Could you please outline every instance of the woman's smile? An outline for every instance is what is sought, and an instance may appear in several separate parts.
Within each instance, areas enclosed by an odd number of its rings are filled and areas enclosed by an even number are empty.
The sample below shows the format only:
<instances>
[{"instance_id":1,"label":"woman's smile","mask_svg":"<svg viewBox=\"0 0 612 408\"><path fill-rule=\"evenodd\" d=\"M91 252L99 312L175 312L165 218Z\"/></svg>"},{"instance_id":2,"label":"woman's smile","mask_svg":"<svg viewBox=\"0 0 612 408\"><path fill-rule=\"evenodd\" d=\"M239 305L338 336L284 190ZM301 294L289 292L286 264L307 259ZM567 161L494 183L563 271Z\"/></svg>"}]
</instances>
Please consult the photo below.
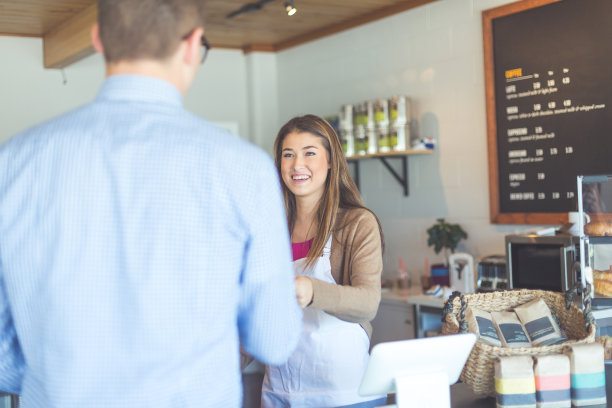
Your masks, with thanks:
<instances>
[{"instance_id":1,"label":"woman's smile","mask_svg":"<svg viewBox=\"0 0 612 408\"><path fill-rule=\"evenodd\" d=\"M310 180L312 178L308 175L302 174L296 174L292 176L292 181L293 179L294 184L302 184Z\"/></svg>"}]
</instances>

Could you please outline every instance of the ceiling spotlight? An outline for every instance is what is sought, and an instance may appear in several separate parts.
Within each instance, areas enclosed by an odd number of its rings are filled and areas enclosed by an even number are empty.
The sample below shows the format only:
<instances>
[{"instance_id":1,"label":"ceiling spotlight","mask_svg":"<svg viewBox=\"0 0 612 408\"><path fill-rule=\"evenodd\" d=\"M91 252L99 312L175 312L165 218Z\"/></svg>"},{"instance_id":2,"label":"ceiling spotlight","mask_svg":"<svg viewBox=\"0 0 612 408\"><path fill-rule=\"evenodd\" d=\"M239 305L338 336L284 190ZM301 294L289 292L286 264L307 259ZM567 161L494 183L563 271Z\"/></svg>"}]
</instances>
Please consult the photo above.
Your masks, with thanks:
<instances>
[{"instance_id":1,"label":"ceiling spotlight","mask_svg":"<svg viewBox=\"0 0 612 408\"><path fill-rule=\"evenodd\" d=\"M285 9L288 15L290 16L294 15L297 11L297 10L294 5L294 1L292 0L288 1L287 0L284 4Z\"/></svg>"}]
</instances>

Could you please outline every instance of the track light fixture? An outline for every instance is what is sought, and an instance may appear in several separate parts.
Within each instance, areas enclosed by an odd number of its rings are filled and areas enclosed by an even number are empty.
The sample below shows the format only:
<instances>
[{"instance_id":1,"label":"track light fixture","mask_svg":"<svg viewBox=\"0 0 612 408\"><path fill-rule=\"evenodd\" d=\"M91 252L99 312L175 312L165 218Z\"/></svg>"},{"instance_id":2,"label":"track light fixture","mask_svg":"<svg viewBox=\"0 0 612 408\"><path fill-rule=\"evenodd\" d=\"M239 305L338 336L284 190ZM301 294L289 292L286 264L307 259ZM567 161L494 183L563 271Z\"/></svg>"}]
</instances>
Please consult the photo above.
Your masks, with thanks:
<instances>
[{"instance_id":1,"label":"track light fixture","mask_svg":"<svg viewBox=\"0 0 612 408\"><path fill-rule=\"evenodd\" d=\"M297 11L297 10L294 5L294 0L289 0L284 3L284 7L289 17L290 16L294 15Z\"/></svg>"}]
</instances>

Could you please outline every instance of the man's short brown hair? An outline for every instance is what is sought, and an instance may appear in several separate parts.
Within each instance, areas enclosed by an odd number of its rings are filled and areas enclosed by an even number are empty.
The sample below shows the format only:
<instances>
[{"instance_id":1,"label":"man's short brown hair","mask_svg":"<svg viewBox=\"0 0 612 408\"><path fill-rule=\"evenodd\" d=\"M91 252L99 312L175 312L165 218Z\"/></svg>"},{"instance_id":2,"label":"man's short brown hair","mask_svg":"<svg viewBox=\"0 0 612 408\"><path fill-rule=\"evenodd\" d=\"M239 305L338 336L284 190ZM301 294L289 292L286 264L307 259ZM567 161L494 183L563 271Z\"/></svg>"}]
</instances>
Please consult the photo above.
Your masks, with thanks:
<instances>
[{"instance_id":1,"label":"man's short brown hair","mask_svg":"<svg viewBox=\"0 0 612 408\"><path fill-rule=\"evenodd\" d=\"M104 49L104 55L107 62L113 62L146 59L164 60L174 53L183 37L197 27L203 27L203 11L202 0L98 0L98 17L100 36Z\"/></svg>"}]
</instances>

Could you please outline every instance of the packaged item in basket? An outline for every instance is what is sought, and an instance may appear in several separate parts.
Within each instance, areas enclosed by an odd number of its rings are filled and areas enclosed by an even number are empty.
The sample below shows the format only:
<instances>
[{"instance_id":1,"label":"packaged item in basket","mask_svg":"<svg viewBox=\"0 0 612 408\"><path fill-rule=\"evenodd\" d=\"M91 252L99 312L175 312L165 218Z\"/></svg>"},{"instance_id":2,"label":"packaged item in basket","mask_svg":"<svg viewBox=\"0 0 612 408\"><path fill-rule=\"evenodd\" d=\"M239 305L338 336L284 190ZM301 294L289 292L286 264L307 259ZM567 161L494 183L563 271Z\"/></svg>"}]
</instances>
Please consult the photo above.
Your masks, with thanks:
<instances>
[{"instance_id":1,"label":"packaged item in basket","mask_svg":"<svg viewBox=\"0 0 612 408\"><path fill-rule=\"evenodd\" d=\"M468 323L469 331L478 335L478 340L487 344L494 346L501 346L501 342L494 324L490 313L486 311L470 307L466 310L466 318Z\"/></svg>"},{"instance_id":2,"label":"packaged item in basket","mask_svg":"<svg viewBox=\"0 0 612 408\"><path fill-rule=\"evenodd\" d=\"M515 313L511 311L503 311L501 312L491 312L492 317L502 344L502 346L515 348L526 347L530 347L531 345L525 331L523 326Z\"/></svg>"},{"instance_id":3,"label":"packaged item in basket","mask_svg":"<svg viewBox=\"0 0 612 408\"><path fill-rule=\"evenodd\" d=\"M606 387L604 357L603 346L597 342L572 345L565 349L565 353L569 355L570 361L571 387L571 400L573 406L579 407L606 404Z\"/></svg>"},{"instance_id":4,"label":"packaged item in basket","mask_svg":"<svg viewBox=\"0 0 612 408\"><path fill-rule=\"evenodd\" d=\"M570 382L570 365L569 358L563 354L549 354L551 355L534 356L534 368L537 408L571 408Z\"/></svg>"},{"instance_id":5,"label":"packaged item in basket","mask_svg":"<svg viewBox=\"0 0 612 408\"><path fill-rule=\"evenodd\" d=\"M544 300L538 298L514 308L514 311L525 328L532 344L538 346L545 342L549 345L554 344L563 339L558 325L554 319L550 310Z\"/></svg>"},{"instance_id":6,"label":"packaged item in basket","mask_svg":"<svg viewBox=\"0 0 612 408\"><path fill-rule=\"evenodd\" d=\"M531 356L508 356L497 359L495 363L495 374L494 378L497 401L496 407L501 408L507 408L522 407L520 408L536 407L536 391L533 367L533 361Z\"/></svg>"}]
</instances>

